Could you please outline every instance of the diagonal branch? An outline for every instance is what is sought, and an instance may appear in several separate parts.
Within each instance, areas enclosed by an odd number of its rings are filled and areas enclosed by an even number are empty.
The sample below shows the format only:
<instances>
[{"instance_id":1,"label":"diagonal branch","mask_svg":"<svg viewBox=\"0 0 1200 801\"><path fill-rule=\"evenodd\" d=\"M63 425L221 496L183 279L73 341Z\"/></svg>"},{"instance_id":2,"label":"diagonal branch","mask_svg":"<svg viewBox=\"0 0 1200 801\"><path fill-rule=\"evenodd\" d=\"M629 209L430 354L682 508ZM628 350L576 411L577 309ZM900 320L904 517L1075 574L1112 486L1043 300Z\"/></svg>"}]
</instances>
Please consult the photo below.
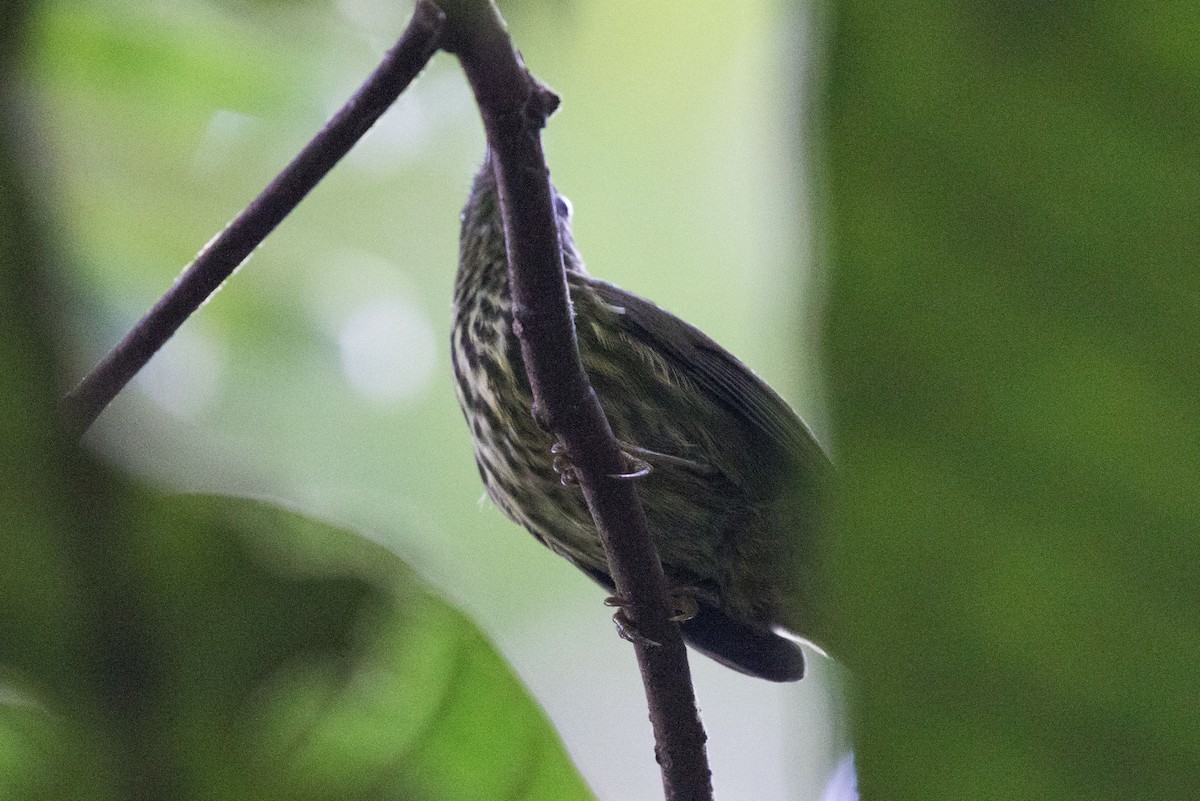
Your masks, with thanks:
<instances>
[{"instance_id":1,"label":"diagonal branch","mask_svg":"<svg viewBox=\"0 0 1200 801\"><path fill-rule=\"evenodd\" d=\"M276 177L221 233L211 240L171 287L127 334L63 400L67 426L78 435L87 430L111 401L189 317L200 307L356 143L415 78L436 51L445 15L429 0L418 0L410 25L369 78L325 126Z\"/></svg>"},{"instance_id":2,"label":"diagonal branch","mask_svg":"<svg viewBox=\"0 0 1200 801\"><path fill-rule=\"evenodd\" d=\"M559 99L530 75L516 53L496 8L487 0L441 0L448 18L441 46L457 54L473 90L484 124L498 182L506 235L516 331L533 391L535 409L541 421L565 442L608 556L610 571L629 618L645 639L661 644L635 643L668 801L706 801L712 797L704 734L696 708L686 652L678 626L669 620L665 578L632 482L611 478L626 471L617 442L582 367L569 302L548 171L540 143L540 130Z\"/></svg>"}]
</instances>

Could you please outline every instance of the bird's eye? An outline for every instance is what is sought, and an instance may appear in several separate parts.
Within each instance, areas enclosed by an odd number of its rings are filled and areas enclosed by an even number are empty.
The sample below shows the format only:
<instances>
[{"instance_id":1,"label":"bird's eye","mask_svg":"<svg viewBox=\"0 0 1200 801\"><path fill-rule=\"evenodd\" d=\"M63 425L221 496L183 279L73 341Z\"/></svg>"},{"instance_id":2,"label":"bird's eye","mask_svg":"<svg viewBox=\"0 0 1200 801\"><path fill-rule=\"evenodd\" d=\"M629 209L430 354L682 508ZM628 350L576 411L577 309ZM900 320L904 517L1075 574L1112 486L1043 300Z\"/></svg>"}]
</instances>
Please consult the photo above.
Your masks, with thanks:
<instances>
[{"instance_id":1,"label":"bird's eye","mask_svg":"<svg viewBox=\"0 0 1200 801\"><path fill-rule=\"evenodd\" d=\"M555 202L556 211L559 217L566 219L570 219L572 215L573 211L570 201L561 195L556 195Z\"/></svg>"}]
</instances>

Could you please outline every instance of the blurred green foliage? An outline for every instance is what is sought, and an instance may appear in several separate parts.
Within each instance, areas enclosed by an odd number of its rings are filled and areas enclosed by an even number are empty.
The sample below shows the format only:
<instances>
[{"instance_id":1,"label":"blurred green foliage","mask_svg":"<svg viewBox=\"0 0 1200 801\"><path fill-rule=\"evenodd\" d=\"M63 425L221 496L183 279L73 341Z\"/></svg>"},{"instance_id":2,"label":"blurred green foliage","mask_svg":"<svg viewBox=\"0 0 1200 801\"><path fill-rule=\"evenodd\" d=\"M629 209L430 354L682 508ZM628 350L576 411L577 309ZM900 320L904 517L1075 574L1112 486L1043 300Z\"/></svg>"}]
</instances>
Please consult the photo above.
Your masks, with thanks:
<instances>
[{"instance_id":1,"label":"blurred green foliage","mask_svg":"<svg viewBox=\"0 0 1200 801\"><path fill-rule=\"evenodd\" d=\"M1198 551L1200 212L1200 13L1187 3L845 2L832 5L823 129L831 279L827 349L836 445L847 487L832 551L837 596L835 651L850 667L863 798L1152 799L1191 796L1200 782ZM62 299L46 285L46 246L15 153L38 169L75 282L67 290L75 375L160 292L166 279L269 178L374 61L362 30L399 30L372 18L328 23L326 3L173 3L89 0L38 4L28 67L44 139L19 141L6 105L0 163L0 404L0 797L91 797L166 790L229 797L419 794L449 798L486 774L498 793L530 798L586 795L542 717L474 629L426 591L394 556L350 534L249 501L156 496L94 466L53 434L52 313ZM446 331L455 219L481 140L463 87L445 63L432 67L399 114L332 177L173 345L186 358L120 401L97 436L108 455L163 484L248 486L304 501L417 545L447 585L468 574L499 617L576 578L497 519L477 515L472 469L444 370L390 407L340 384L342 335L358 304L381 296L425 310L432 331ZM553 25L528 2L512 17L519 41L568 101L548 133L556 178L576 201L581 242L595 271L677 308L744 354L744 319L777 320L792 266L784 188L765 57L734 46L762 21L732 4L700 12L583 2L552 4ZM804 371L779 357L764 372L793 376ZM513 766L540 768L527 788ZM0 48L7 79L17 47Z\"/></svg>"},{"instance_id":2,"label":"blurred green foliage","mask_svg":"<svg viewBox=\"0 0 1200 801\"><path fill-rule=\"evenodd\" d=\"M836 445L847 487L832 552L837 594L835 651L850 667L863 798L1151 799L1191 796L1200 782L1198 551L1200 212L1200 13L1187 3L845 2L832 5L823 129L831 280L827 349ZM0 797L90 798L170 792L218 797L455 796L486 774L494 793L530 798L586 795L543 718L475 630L425 590L393 555L352 535L251 501L157 496L93 465L53 434L53 310L69 307L75 375L159 293L168 277L269 178L374 61L362 31L397 31L403 16L325 18L329 3L145 3L123 0L38 3L26 79L41 119L38 136L17 140L7 92L0 163L0 363ZM172 345L184 358L120 402L97 436L108 455L164 484L253 486L374 526L425 551L445 583L469 574L498 617L575 578L497 519L478 516L470 458L443 371L390 407L340 384L342 335L358 304L380 296L425 310L432 331L445 331L455 220L481 141L463 88L445 63L433 66L397 115L343 166ZM521 6L513 18L518 40L568 102L548 134L556 177L576 202L581 241L595 270L687 314L736 350L790 348L753 343L740 321L779 319L792 264L785 197L766 55L734 46L763 22L734 4L699 11L584 2ZM74 281L60 297L46 283L46 246L21 165L32 165L64 235L59 244ZM797 376L798 362L775 358L763 372ZM6 81L19 47L0 47Z\"/></svg>"},{"instance_id":3,"label":"blurred green foliage","mask_svg":"<svg viewBox=\"0 0 1200 801\"><path fill-rule=\"evenodd\" d=\"M877 2L845 1L835 3L825 113L833 273L828 343L835 436L847 485L834 551L840 651L855 678L855 725L862 797L883 799L1155 799L1193 797L1200 784L1200 589L1196 568L1200 563L1200 269L1200 105L1200 6L1185 3Z\"/></svg>"},{"instance_id":4,"label":"blurred green foliage","mask_svg":"<svg viewBox=\"0 0 1200 801\"><path fill-rule=\"evenodd\" d=\"M48 566L29 559L8 562L10 570L65 590L66 600L23 617L8 603L3 658L16 694L0 710L0 798L229 798L264 799L395 798L470 799L483 787L503 797L526 799L590 798L547 721L488 643L468 621L429 592L395 557L360 537L256 501L212 496L159 496L144 491L100 492L93 483L88 507L72 527L56 530L50 525L5 528L5 546L28 539L59 546L57 564ZM47 626L45 611L69 614ZM70 498L52 498L59 510L72 507Z\"/></svg>"}]
</instances>

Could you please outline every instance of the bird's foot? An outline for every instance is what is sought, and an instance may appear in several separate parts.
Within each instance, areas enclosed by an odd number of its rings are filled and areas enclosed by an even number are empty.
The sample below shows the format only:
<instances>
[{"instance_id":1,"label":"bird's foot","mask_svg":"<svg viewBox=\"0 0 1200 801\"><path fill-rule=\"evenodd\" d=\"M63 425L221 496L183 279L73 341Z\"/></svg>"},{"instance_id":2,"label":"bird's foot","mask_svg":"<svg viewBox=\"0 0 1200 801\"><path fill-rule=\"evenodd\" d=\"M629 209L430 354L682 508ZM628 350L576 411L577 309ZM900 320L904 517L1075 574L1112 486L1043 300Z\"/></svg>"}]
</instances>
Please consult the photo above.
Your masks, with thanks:
<instances>
[{"instance_id":1,"label":"bird's foot","mask_svg":"<svg viewBox=\"0 0 1200 801\"><path fill-rule=\"evenodd\" d=\"M656 467L668 467L685 469L703 475L712 474L715 470L704 461L663 453L623 442L620 442L624 457L637 466L644 466L645 472L633 477L638 477L647 474ZM690 446L684 446L688 450L698 450Z\"/></svg>"},{"instance_id":2,"label":"bird's foot","mask_svg":"<svg viewBox=\"0 0 1200 801\"><path fill-rule=\"evenodd\" d=\"M624 472L613 474L609 474L609 478L624 480L632 480L644 477L648 475L653 471L653 467L649 462L630 454L624 447L621 451L621 456L624 463Z\"/></svg>"},{"instance_id":3,"label":"bird's foot","mask_svg":"<svg viewBox=\"0 0 1200 801\"><path fill-rule=\"evenodd\" d=\"M674 614L668 619L673 622L680 623L694 619L700 610L693 590L682 587L676 587L668 590L668 599L672 606Z\"/></svg>"},{"instance_id":4,"label":"bird's foot","mask_svg":"<svg viewBox=\"0 0 1200 801\"><path fill-rule=\"evenodd\" d=\"M638 631L625 610L628 601L618 594L606 598L604 602L606 606L618 608L612 617L619 636L630 642L658 648L661 644L646 637ZM672 614L667 619L672 622L681 623L693 619L698 612L699 607L693 592L686 588L673 588L667 591Z\"/></svg>"},{"instance_id":5,"label":"bird's foot","mask_svg":"<svg viewBox=\"0 0 1200 801\"><path fill-rule=\"evenodd\" d=\"M574 466L570 461L565 443L560 438L551 446L552 466L560 481L563 486L571 486L579 483L578 475Z\"/></svg>"},{"instance_id":6,"label":"bird's foot","mask_svg":"<svg viewBox=\"0 0 1200 801\"><path fill-rule=\"evenodd\" d=\"M613 595L605 599L604 604L617 609L612 618L618 635L623 639L633 644L648 647L661 647L661 643L650 639L642 635L628 616L625 607L628 602L620 596Z\"/></svg>"},{"instance_id":7,"label":"bird's foot","mask_svg":"<svg viewBox=\"0 0 1200 801\"><path fill-rule=\"evenodd\" d=\"M560 438L551 446L552 466L563 486L579 484L579 477L576 469L570 460L565 443ZM644 477L650 474L654 468L650 463L629 453L626 446L622 445L621 456L624 464L622 473L608 474L612 479L630 480Z\"/></svg>"}]
</instances>

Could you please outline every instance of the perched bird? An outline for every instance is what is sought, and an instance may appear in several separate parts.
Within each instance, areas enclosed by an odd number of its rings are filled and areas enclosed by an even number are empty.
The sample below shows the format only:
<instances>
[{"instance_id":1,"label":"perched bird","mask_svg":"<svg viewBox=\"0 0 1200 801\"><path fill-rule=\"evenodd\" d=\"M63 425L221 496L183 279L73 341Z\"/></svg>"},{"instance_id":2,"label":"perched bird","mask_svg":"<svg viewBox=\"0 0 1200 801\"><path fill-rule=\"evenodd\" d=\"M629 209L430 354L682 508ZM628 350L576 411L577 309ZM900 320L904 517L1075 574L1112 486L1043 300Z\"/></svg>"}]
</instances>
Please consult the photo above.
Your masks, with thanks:
<instances>
[{"instance_id":1,"label":"perched bird","mask_svg":"<svg viewBox=\"0 0 1200 801\"><path fill-rule=\"evenodd\" d=\"M701 331L647 301L588 274L572 237L570 203L555 193L558 224L582 362L615 435L632 461L649 471L635 482L669 586L680 599L682 635L693 647L738 671L776 681L798 680L805 664L797 643L777 633L781 628L811 639L819 594L815 586L813 535L821 498L832 470L826 455L796 413L761 379ZM561 477L565 469L553 437L533 420L531 390L512 323L512 303L499 198L490 156L479 171L462 215L460 256L453 301L452 355L459 402L473 434L477 464L488 493L498 507L541 542L611 590L607 559L580 488Z\"/></svg>"}]
</instances>

